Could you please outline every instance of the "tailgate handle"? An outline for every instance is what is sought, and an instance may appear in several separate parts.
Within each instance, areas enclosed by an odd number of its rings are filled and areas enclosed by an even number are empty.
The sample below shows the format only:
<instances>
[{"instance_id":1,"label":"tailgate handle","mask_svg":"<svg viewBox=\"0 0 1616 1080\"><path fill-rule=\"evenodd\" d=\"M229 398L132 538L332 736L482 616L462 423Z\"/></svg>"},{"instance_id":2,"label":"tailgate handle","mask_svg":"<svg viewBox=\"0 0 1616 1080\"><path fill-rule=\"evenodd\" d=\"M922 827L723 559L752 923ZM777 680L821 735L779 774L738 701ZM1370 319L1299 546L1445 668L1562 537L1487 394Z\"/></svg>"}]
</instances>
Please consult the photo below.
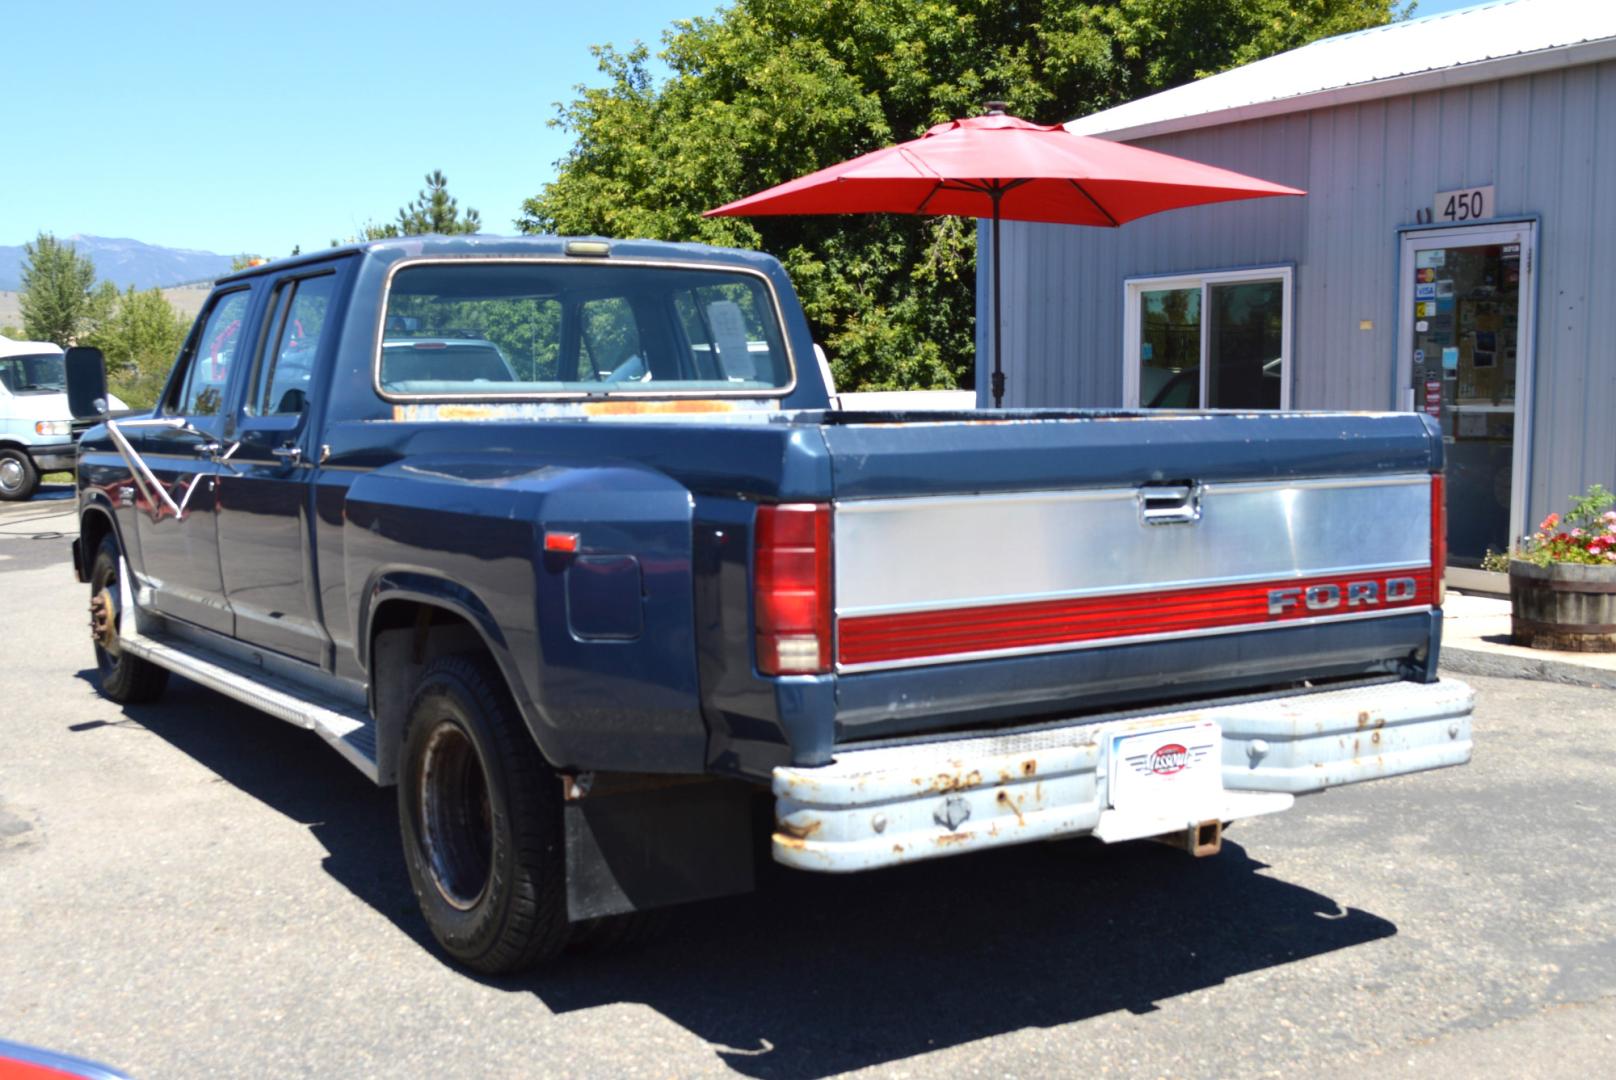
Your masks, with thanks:
<instances>
[{"instance_id":1,"label":"tailgate handle","mask_svg":"<svg viewBox=\"0 0 1616 1080\"><path fill-rule=\"evenodd\" d=\"M1200 520L1202 487L1197 483L1174 485L1150 485L1139 488L1138 499L1140 522L1145 525L1192 524Z\"/></svg>"}]
</instances>

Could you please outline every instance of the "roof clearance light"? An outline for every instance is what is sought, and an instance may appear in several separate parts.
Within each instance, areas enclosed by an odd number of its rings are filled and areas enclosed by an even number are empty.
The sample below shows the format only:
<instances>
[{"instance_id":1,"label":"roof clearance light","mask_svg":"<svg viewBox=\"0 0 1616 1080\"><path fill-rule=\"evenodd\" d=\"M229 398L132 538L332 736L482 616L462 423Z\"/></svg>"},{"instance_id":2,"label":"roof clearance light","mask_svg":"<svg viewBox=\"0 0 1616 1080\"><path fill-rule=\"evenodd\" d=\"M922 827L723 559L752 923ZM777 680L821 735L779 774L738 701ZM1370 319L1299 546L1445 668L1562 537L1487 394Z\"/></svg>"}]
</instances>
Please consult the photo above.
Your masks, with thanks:
<instances>
[{"instance_id":1,"label":"roof clearance light","mask_svg":"<svg viewBox=\"0 0 1616 1080\"><path fill-rule=\"evenodd\" d=\"M607 257L610 253L609 243L605 241L587 240L568 240L565 244L564 251L568 256L593 257Z\"/></svg>"}]
</instances>

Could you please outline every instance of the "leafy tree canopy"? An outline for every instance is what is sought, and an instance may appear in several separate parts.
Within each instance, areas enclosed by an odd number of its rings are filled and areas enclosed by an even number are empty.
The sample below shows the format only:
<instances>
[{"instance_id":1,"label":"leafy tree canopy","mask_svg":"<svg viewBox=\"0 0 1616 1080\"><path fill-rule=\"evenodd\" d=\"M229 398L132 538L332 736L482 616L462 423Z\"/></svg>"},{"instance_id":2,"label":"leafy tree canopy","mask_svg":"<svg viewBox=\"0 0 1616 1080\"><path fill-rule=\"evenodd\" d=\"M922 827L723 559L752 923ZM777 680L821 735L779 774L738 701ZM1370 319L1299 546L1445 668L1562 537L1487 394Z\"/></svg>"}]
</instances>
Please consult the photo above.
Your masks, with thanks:
<instances>
[{"instance_id":1,"label":"leafy tree canopy","mask_svg":"<svg viewBox=\"0 0 1616 1080\"><path fill-rule=\"evenodd\" d=\"M738 0L712 17L678 21L664 34L661 58L672 70L665 82L653 81L646 47L595 49L606 86L582 87L552 122L575 137L554 181L525 203L517 226L524 231L691 240L769 250L786 261L818 339L826 343L843 389L947 387L971 384L974 353L975 223L959 219L886 216L702 219L701 211L879 147L916 136L935 123L980 112L985 99L1004 99L1011 113L1046 123L1064 121L1327 36L1387 22L1397 0L1048 0L1009 4L991 0Z\"/></svg>"},{"instance_id":2,"label":"leafy tree canopy","mask_svg":"<svg viewBox=\"0 0 1616 1080\"><path fill-rule=\"evenodd\" d=\"M107 282L95 288L96 272L91 258L79 254L73 243L58 241L51 233L40 233L34 242L26 245L19 298L25 340L49 341L64 347L75 343L107 317L116 301L116 289Z\"/></svg>"},{"instance_id":3,"label":"leafy tree canopy","mask_svg":"<svg viewBox=\"0 0 1616 1080\"><path fill-rule=\"evenodd\" d=\"M190 324L156 288L140 291L131 286L119 298L111 313L83 342L101 349L106 358L110 387L114 393L133 408L146 408L154 404L180 349Z\"/></svg>"}]
</instances>

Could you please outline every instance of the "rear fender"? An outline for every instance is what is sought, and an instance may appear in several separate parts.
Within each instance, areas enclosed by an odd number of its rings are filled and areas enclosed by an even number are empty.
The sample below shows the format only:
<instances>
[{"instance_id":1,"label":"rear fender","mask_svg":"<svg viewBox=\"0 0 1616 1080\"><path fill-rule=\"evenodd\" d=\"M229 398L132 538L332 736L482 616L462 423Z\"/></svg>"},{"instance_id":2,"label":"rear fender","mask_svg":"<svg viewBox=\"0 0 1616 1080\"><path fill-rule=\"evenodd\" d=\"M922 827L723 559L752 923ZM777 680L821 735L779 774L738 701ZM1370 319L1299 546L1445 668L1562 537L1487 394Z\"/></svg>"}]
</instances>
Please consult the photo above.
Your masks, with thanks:
<instances>
[{"instance_id":1,"label":"rear fender","mask_svg":"<svg viewBox=\"0 0 1616 1080\"><path fill-rule=\"evenodd\" d=\"M362 665L371 665L372 619L383 589L393 596L417 594L426 602L460 612L487 641L540 748L556 766L619 772L702 772L706 733L697 694L691 566L691 495L681 484L656 470L621 462L561 462L538 466L503 455L466 453L411 456L355 480L344 503L343 552ZM565 541L563 550L546 550L547 535Z\"/></svg>"}]
</instances>

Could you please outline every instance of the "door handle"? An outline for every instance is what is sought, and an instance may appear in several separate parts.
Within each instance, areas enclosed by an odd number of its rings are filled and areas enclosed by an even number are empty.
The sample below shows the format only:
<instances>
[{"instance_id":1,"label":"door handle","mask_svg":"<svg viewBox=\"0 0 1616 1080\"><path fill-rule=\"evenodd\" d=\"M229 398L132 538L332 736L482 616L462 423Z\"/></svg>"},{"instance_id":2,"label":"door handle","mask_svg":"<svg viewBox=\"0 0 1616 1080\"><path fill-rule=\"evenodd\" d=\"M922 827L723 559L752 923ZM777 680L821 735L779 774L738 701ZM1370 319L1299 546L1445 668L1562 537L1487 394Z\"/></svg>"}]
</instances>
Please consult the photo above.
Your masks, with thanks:
<instances>
[{"instance_id":1,"label":"door handle","mask_svg":"<svg viewBox=\"0 0 1616 1080\"><path fill-rule=\"evenodd\" d=\"M280 459L283 464L290 466L300 463L302 455L302 450L299 446L287 444L271 448L271 454Z\"/></svg>"},{"instance_id":2,"label":"door handle","mask_svg":"<svg viewBox=\"0 0 1616 1080\"><path fill-rule=\"evenodd\" d=\"M1142 524L1151 525L1192 524L1200 520L1202 488L1199 484L1166 486L1147 485L1139 489L1138 499L1139 515Z\"/></svg>"}]
</instances>

